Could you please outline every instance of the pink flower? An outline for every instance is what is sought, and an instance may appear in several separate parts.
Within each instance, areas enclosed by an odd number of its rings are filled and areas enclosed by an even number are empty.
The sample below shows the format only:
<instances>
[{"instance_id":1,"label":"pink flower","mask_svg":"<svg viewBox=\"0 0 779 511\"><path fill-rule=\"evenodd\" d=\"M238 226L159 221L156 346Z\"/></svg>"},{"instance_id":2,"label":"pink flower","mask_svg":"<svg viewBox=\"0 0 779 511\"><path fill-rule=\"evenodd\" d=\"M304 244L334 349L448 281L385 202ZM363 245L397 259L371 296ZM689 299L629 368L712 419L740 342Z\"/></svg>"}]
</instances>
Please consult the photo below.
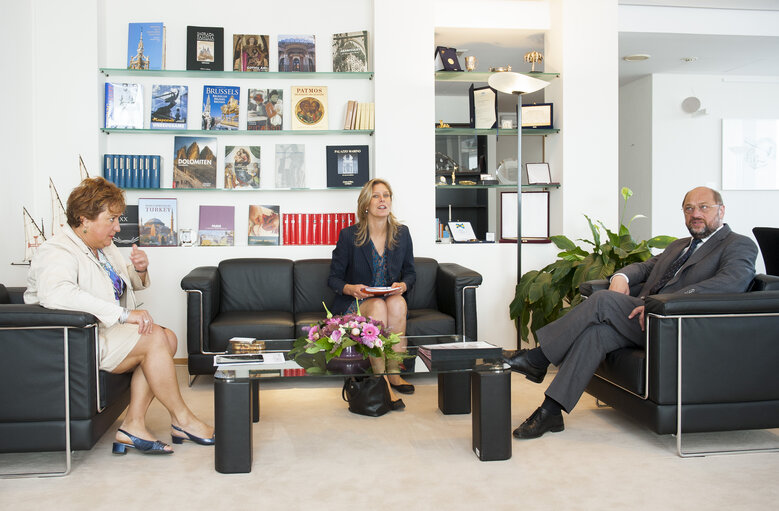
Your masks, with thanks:
<instances>
[{"instance_id":1,"label":"pink flower","mask_svg":"<svg viewBox=\"0 0 779 511\"><path fill-rule=\"evenodd\" d=\"M377 339L375 343L375 347L382 348L383 346L383 342L380 338L378 339Z\"/></svg>"},{"instance_id":2,"label":"pink flower","mask_svg":"<svg viewBox=\"0 0 779 511\"><path fill-rule=\"evenodd\" d=\"M315 341L319 339L318 328L317 326L314 326L309 329L308 335L308 339L311 341Z\"/></svg>"},{"instance_id":3,"label":"pink flower","mask_svg":"<svg viewBox=\"0 0 779 511\"><path fill-rule=\"evenodd\" d=\"M362 334L363 339L372 343L376 340L379 333L379 328L369 323L364 325L363 329Z\"/></svg>"},{"instance_id":4,"label":"pink flower","mask_svg":"<svg viewBox=\"0 0 779 511\"><path fill-rule=\"evenodd\" d=\"M330 336L333 342L337 344L340 343L342 336L343 332L339 329L336 329Z\"/></svg>"}]
</instances>

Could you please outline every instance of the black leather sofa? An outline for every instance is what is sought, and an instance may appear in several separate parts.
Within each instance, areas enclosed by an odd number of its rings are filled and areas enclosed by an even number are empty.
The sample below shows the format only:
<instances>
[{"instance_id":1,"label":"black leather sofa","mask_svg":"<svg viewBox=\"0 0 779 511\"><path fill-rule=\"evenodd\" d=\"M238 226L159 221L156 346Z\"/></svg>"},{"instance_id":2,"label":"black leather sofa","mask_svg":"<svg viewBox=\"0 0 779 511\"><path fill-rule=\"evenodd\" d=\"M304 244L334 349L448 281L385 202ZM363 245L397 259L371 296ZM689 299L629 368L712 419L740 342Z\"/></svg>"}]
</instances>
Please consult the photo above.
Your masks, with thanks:
<instances>
[{"instance_id":1,"label":"black leather sofa","mask_svg":"<svg viewBox=\"0 0 779 511\"><path fill-rule=\"evenodd\" d=\"M747 293L707 294L667 294L650 296L646 300L646 349L625 348L609 353L594 375L586 390L600 401L627 414L659 434L697 432L779 428L779 371L775 368L779 355L779 277L758 274ZM586 296L599 289L608 288L608 281L592 281L581 284L580 291ZM677 403L682 399L681 429L677 422ZM679 439L679 454L685 456ZM681 377L681 397L677 394ZM683 366L678 365L680 352Z\"/></svg>"},{"instance_id":2,"label":"black leather sofa","mask_svg":"<svg viewBox=\"0 0 779 511\"><path fill-rule=\"evenodd\" d=\"M74 450L89 450L128 406L131 373L118 375L99 371L97 365L97 320L93 315L82 312L46 309L38 305L23 304L23 288L6 288L0 284L0 417L0 452L20 452L65 450L65 415L69 412L71 429L70 448ZM69 411L65 406L65 339L67 339L67 369L69 385Z\"/></svg>"},{"instance_id":3,"label":"black leather sofa","mask_svg":"<svg viewBox=\"0 0 779 511\"><path fill-rule=\"evenodd\" d=\"M322 303L330 304L335 294L327 287L330 259L310 259L294 261L286 259L245 258L224 260L217 266L197 267L182 279L181 286L187 293L187 341L189 374L194 375L214 373L213 354L225 352L231 337L251 337L263 339L291 339L304 335L303 328L324 318L326 314ZM483 278L476 272L454 263L441 263L429 258L415 258L417 281L407 295L408 311L407 335L446 334L464 334L473 339L477 339L477 326L475 288L481 284Z\"/></svg>"}]
</instances>

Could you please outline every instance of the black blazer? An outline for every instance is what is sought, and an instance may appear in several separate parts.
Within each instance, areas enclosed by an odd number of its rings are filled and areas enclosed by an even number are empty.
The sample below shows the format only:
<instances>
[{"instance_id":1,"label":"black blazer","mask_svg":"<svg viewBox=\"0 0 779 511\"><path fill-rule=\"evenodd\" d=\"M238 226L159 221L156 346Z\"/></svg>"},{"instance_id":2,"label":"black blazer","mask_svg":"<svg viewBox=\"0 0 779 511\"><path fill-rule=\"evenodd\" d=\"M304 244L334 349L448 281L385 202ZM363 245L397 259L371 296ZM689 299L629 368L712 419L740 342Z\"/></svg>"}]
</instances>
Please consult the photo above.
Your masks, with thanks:
<instances>
[{"instance_id":1,"label":"black blazer","mask_svg":"<svg viewBox=\"0 0 779 511\"><path fill-rule=\"evenodd\" d=\"M369 287L373 281L371 244L366 242L363 246L357 247L355 240L358 224L340 230L339 238L335 248L332 253L332 257L328 285L337 295L330 309L333 314L343 314L354 300L353 296L343 295L343 289L346 284L363 284ZM385 249L388 256L388 271L389 283L398 282L405 282L408 292L416 281L412 241L409 230L404 224L399 227L397 244L394 249Z\"/></svg>"}]
</instances>

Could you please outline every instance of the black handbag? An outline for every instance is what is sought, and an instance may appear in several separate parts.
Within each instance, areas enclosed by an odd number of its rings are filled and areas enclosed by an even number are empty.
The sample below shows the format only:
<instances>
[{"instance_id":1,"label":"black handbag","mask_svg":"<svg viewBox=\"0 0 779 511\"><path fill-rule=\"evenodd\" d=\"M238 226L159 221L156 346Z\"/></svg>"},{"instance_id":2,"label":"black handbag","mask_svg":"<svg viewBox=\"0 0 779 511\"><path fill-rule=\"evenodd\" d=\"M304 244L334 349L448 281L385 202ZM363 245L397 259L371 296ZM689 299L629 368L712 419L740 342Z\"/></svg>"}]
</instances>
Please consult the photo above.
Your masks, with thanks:
<instances>
[{"instance_id":1,"label":"black handbag","mask_svg":"<svg viewBox=\"0 0 779 511\"><path fill-rule=\"evenodd\" d=\"M388 386L384 378L379 376L362 376L360 377L350 377L345 379L344 385L342 391L342 398L348 402L348 408L350 412L357 414L375 417L381 416L391 410L391 401Z\"/></svg>"}]
</instances>

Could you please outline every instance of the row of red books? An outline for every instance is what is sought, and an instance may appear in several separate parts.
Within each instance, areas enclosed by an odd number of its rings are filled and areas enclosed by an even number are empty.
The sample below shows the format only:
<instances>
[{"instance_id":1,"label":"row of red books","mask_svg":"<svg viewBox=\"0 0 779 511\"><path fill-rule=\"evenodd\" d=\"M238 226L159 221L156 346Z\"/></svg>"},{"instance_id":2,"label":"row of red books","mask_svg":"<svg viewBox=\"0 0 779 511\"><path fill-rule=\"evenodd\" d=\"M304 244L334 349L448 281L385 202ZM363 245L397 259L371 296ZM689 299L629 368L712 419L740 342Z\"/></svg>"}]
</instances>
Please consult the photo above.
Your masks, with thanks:
<instances>
[{"instance_id":1,"label":"row of red books","mask_svg":"<svg viewBox=\"0 0 779 511\"><path fill-rule=\"evenodd\" d=\"M356 220L355 213L284 213L283 218L283 245L336 245L340 230L354 224Z\"/></svg>"}]
</instances>

